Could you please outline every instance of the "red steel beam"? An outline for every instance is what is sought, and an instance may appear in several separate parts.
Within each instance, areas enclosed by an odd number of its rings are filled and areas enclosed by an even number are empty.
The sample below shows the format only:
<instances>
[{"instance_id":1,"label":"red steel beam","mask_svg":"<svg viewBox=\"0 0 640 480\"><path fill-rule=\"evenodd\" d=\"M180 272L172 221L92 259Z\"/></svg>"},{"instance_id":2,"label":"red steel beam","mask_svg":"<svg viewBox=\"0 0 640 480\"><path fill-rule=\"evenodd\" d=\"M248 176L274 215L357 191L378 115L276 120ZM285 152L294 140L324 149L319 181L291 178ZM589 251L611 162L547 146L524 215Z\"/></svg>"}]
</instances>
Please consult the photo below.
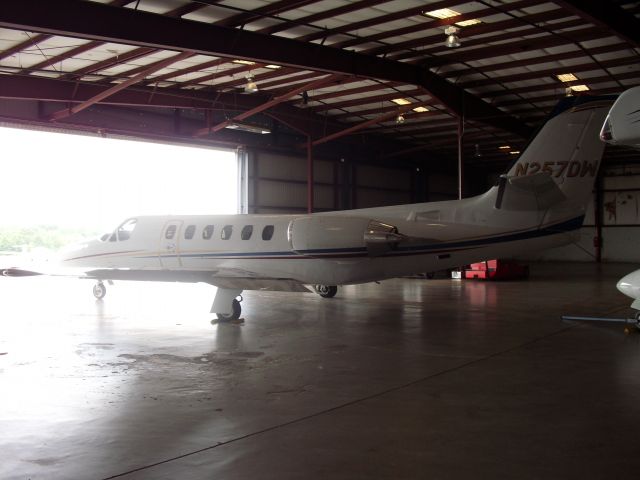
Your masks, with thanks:
<instances>
[{"instance_id":1,"label":"red steel beam","mask_svg":"<svg viewBox=\"0 0 640 480\"><path fill-rule=\"evenodd\" d=\"M70 108L55 112L48 118L52 121L63 119L77 113L106 98L140 81L150 74L162 69L171 64L182 60L193 54L187 51L153 64L144 71L126 81L112 87L77 105Z\"/></svg>"},{"instance_id":2,"label":"red steel beam","mask_svg":"<svg viewBox=\"0 0 640 480\"><path fill-rule=\"evenodd\" d=\"M215 25L224 26L231 26L244 25L251 22L266 16L276 15L283 12L321 1L322 0L280 0L256 9L241 13L232 16L215 22Z\"/></svg>"},{"instance_id":3,"label":"red steel beam","mask_svg":"<svg viewBox=\"0 0 640 480\"><path fill-rule=\"evenodd\" d=\"M539 64L570 59L575 59L586 55L577 48L571 51L558 54L548 55L543 55L533 58L529 58L516 61L510 61L499 63L494 63L480 67L476 67L475 71L484 73L512 68L523 67L527 67ZM600 47L589 48L589 55L598 55L626 49L627 43L616 43ZM470 72L467 66L462 69L454 70L441 73L445 78L461 77ZM567 70L574 67L566 67Z\"/></svg>"},{"instance_id":4,"label":"red steel beam","mask_svg":"<svg viewBox=\"0 0 640 480\"><path fill-rule=\"evenodd\" d=\"M391 22L397 20L406 18L410 16L421 15L425 9L425 5L421 5L407 9L357 22L348 24L329 30L317 32L296 38L297 40L307 42L338 34L362 29L377 25ZM445 0L428 5L429 10L451 7L455 2L451 0Z\"/></svg>"},{"instance_id":5,"label":"red steel beam","mask_svg":"<svg viewBox=\"0 0 640 480\"><path fill-rule=\"evenodd\" d=\"M46 67L65 60L81 53L83 53L104 44L104 42L95 41L91 41L87 43L71 49L59 55L53 56L32 66L27 69L23 69L21 73L24 73L30 70L35 70L42 69ZM135 0L113 0L107 3L112 6L122 7L133 2Z\"/></svg>"},{"instance_id":6,"label":"red steel beam","mask_svg":"<svg viewBox=\"0 0 640 480\"><path fill-rule=\"evenodd\" d=\"M587 27L579 30L572 30L561 35L546 34L546 36L519 40L525 32L528 36L540 33L539 29L533 28L516 32L502 33L466 42L462 39L464 47L478 46L482 45L484 47L460 51L453 55L434 55L447 49L443 44L417 53L413 51L391 55L388 57L396 61L410 59L409 64L418 62L428 68L457 63L508 55L546 48L578 43L611 36L611 33L598 27ZM562 23L555 24L553 28L573 28L583 26L583 22L579 20L570 20ZM514 39L515 41L486 47L487 42L509 40Z\"/></svg>"},{"instance_id":7,"label":"red steel beam","mask_svg":"<svg viewBox=\"0 0 640 480\"><path fill-rule=\"evenodd\" d=\"M569 66L567 67L554 68L519 74L515 74L502 76L493 76L491 78L458 83L463 89L494 85L497 83L508 83L534 79L546 76L553 76L559 73L578 73L588 71L602 70L600 68L609 68L637 64L638 62L637 57L626 57L610 60L601 61L597 64L592 62Z\"/></svg>"},{"instance_id":8,"label":"red steel beam","mask_svg":"<svg viewBox=\"0 0 640 480\"><path fill-rule=\"evenodd\" d=\"M309 24L327 18L332 18L366 8L370 8L378 4L390 2L392 0L362 0L358 1L352 1L345 5L306 16L298 19L294 22L290 22L286 21L280 24L268 27L258 30L259 33L267 34L271 34L297 27L301 24Z\"/></svg>"},{"instance_id":9,"label":"red steel beam","mask_svg":"<svg viewBox=\"0 0 640 480\"><path fill-rule=\"evenodd\" d=\"M613 32L632 45L636 47L640 47L640 20L617 5L613 2L608 2L589 0L553 0L558 4L587 21Z\"/></svg>"},{"instance_id":10,"label":"red steel beam","mask_svg":"<svg viewBox=\"0 0 640 480\"><path fill-rule=\"evenodd\" d=\"M400 108L393 112L390 112L366 121L332 134L326 136L313 141L311 145L316 146L327 142L356 132L366 128L371 125L387 120L395 116L402 115L423 104L414 104Z\"/></svg>"},{"instance_id":11,"label":"red steel beam","mask_svg":"<svg viewBox=\"0 0 640 480\"><path fill-rule=\"evenodd\" d=\"M432 17L424 16L425 23L418 23L399 29L385 31L372 35L360 37L330 44L335 48L345 48L359 44L376 42L385 38L394 37L445 26L458 22L471 19L478 19L487 16L496 15L496 10L492 8L485 8L487 9L478 10L445 19L433 19ZM526 8L540 3L539 0L522 0L512 4L504 5L508 10L512 10ZM489 28L503 22L496 22L491 24L478 25L474 26L472 32L483 33L487 33L478 28L488 26ZM375 54L378 48L384 49L388 47L394 47L401 44L395 43L391 45L365 50L365 52ZM465 37L468 31L467 27L463 27L463 34ZM436 36L442 41L442 33ZM519 22L516 26L521 26L523 22ZM428 38L434 38L435 36L425 37Z\"/></svg>"},{"instance_id":12,"label":"red steel beam","mask_svg":"<svg viewBox=\"0 0 640 480\"><path fill-rule=\"evenodd\" d=\"M502 40L512 37L519 37L533 33L521 30L512 32L506 30L530 25L522 20L526 18L532 22L542 22L561 19L570 16L563 9L556 9L537 14L529 15L525 17L505 20L489 23L483 23L467 27L462 27L460 34L463 48L472 45L473 36L486 35L492 33L499 32ZM421 47L428 45L436 44L444 51L450 50L444 44L445 34L444 36L442 29L435 34L412 39L379 47L369 48L363 52L374 55L388 54L392 52L405 51L417 47ZM448 19L449 23L453 23L457 19L463 17L462 15ZM485 38L476 40L486 46ZM464 18L475 18L473 14L464 15ZM518 5L522 3L526 6L530 2L518 2ZM535 33L539 33L539 29L535 29ZM508 8L513 8L511 3Z\"/></svg>"},{"instance_id":13,"label":"red steel beam","mask_svg":"<svg viewBox=\"0 0 640 480\"><path fill-rule=\"evenodd\" d=\"M285 101L292 97L301 93L307 90L311 90L337 81L343 76L335 74L324 77L324 78L304 85L288 92L252 109L246 111L230 119L220 123L210 128L204 128L197 131L193 136L198 137L219 131L235 121L241 121L256 114L268 109Z\"/></svg>"},{"instance_id":14,"label":"red steel beam","mask_svg":"<svg viewBox=\"0 0 640 480\"><path fill-rule=\"evenodd\" d=\"M76 77L103 70L114 65L122 63L151 54L158 50L151 48L141 47L135 49L99 62L68 73L64 78L74 76ZM163 15L174 18L179 18L189 13L202 9L205 5L193 2L164 13ZM86 50L79 50L72 55L62 54L57 57L52 57L50 64L56 63ZM98 47L105 44L105 42L97 41L92 41L85 45L88 50ZM114 0L110 5L122 6L133 2L133 0ZM32 70L37 67L31 67Z\"/></svg>"},{"instance_id":15,"label":"red steel beam","mask_svg":"<svg viewBox=\"0 0 640 480\"><path fill-rule=\"evenodd\" d=\"M0 52L0 61L22 51L23 50L51 38L52 35L44 34L38 34L4 51Z\"/></svg>"},{"instance_id":16,"label":"red steel beam","mask_svg":"<svg viewBox=\"0 0 640 480\"><path fill-rule=\"evenodd\" d=\"M385 101L389 101L396 98L413 97L427 95L429 94L422 89L418 88L413 90L396 92L390 94L378 95L373 95L343 102L328 103L308 109L315 112L320 112L330 110L370 104L380 104Z\"/></svg>"}]
</instances>

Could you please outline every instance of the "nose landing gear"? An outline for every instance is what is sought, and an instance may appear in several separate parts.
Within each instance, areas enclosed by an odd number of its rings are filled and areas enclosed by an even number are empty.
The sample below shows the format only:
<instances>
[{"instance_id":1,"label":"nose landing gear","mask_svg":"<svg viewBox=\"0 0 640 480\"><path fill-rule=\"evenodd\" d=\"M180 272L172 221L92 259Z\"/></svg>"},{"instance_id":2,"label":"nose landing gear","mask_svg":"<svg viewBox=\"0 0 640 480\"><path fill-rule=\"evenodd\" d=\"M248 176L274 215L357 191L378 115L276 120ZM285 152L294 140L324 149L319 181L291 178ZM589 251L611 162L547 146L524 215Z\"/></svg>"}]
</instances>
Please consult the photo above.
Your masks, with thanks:
<instances>
[{"instance_id":1,"label":"nose landing gear","mask_svg":"<svg viewBox=\"0 0 640 480\"><path fill-rule=\"evenodd\" d=\"M95 298L99 300L103 298L106 294L106 287L101 281L94 285L93 290L93 294Z\"/></svg>"}]
</instances>

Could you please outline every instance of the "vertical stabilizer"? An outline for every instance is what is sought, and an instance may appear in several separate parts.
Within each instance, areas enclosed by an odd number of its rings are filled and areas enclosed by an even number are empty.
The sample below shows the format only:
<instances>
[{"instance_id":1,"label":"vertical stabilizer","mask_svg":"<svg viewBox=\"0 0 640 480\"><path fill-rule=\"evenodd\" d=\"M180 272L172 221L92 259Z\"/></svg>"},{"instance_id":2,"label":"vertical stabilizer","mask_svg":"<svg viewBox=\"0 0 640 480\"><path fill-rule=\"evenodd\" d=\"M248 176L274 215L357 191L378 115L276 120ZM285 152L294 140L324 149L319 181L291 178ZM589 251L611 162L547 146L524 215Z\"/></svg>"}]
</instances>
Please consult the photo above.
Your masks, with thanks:
<instances>
[{"instance_id":1,"label":"vertical stabilizer","mask_svg":"<svg viewBox=\"0 0 640 480\"><path fill-rule=\"evenodd\" d=\"M592 191L605 144L599 140L599 133L612 100L605 98L582 98L577 105L560 105L555 116L548 120L508 172L508 177L520 177L534 175L541 172L550 175L561 191L572 203L585 205Z\"/></svg>"}]
</instances>

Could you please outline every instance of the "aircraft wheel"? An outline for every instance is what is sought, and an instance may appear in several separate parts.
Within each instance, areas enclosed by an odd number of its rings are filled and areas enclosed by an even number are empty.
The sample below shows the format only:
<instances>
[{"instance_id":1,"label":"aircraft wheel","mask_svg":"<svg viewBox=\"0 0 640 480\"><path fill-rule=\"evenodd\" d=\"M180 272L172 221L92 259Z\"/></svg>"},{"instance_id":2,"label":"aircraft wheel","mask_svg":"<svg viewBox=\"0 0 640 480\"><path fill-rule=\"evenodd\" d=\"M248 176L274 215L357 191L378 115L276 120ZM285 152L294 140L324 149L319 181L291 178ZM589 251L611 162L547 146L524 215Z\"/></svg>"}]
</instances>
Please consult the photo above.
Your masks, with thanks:
<instances>
[{"instance_id":1,"label":"aircraft wheel","mask_svg":"<svg viewBox=\"0 0 640 480\"><path fill-rule=\"evenodd\" d=\"M316 285L315 288L316 291L321 297L326 298L331 298L335 296L337 292L337 286L320 285Z\"/></svg>"},{"instance_id":2,"label":"aircraft wheel","mask_svg":"<svg viewBox=\"0 0 640 480\"><path fill-rule=\"evenodd\" d=\"M241 312L241 307L240 302L235 298L232 303L232 309L234 311L230 314L225 314L217 313L216 315L219 321L225 322L237 320L240 318Z\"/></svg>"},{"instance_id":3,"label":"aircraft wheel","mask_svg":"<svg viewBox=\"0 0 640 480\"><path fill-rule=\"evenodd\" d=\"M101 282L100 282L93 286L93 295L94 295L96 299L103 299L106 294L106 289L105 285Z\"/></svg>"}]
</instances>

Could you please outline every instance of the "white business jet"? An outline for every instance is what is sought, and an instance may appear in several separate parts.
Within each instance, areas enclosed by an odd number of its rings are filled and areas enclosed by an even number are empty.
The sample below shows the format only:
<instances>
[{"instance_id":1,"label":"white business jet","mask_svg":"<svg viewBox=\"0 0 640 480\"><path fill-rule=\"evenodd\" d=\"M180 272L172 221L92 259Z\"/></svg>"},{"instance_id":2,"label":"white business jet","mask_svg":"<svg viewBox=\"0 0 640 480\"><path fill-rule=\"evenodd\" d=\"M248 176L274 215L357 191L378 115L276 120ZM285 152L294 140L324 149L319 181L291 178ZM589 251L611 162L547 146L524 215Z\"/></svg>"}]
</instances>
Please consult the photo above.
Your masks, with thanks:
<instances>
[{"instance_id":1,"label":"white business jet","mask_svg":"<svg viewBox=\"0 0 640 480\"><path fill-rule=\"evenodd\" d=\"M640 148L640 87L634 87L623 92L614 103L608 114L600 134L601 140L610 144L628 146ZM618 290L634 300L630 307L636 310L640 310L640 270L635 270L618 281L617 286ZM636 324L640 329L640 311L635 316Z\"/></svg>"},{"instance_id":2,"label":"white business jet","mask_svg":"<svg viewBox=\"0 0 640 480\"><path fill-rule=\"evenodd\" d=\"M640 147L640 87L635 87L627 90L619 96L611 108L607 116L600 134L601 140L614 145L619 145L635 147Z\"/></svg>"},{"instance_id":3,"label":"white business jet","mask_svg":"<svg viewBox=\"0 0 640 480\"><path fill-rule=\"evenodd\" d=\"M217 286L217 291L211 311L222 320L239 319L241 292L246 290L307 291L310 284L323 297L335 296L338 285L356 284L418 273L440 270L493 258L500 258L570 243L581 226L604 148L598 134L612 99L578 97L565 99L531 142L512 168L487 193L467 199L301 215L142 216L127 219L111 233L66 250L60 261L62 266L81 269L83 278L95 279L94 295L100 299L107 293L103 281L121 280L202 282ZM11 267L3 272L7 277L36 273Z\"/></svg>"}]
</instances>

